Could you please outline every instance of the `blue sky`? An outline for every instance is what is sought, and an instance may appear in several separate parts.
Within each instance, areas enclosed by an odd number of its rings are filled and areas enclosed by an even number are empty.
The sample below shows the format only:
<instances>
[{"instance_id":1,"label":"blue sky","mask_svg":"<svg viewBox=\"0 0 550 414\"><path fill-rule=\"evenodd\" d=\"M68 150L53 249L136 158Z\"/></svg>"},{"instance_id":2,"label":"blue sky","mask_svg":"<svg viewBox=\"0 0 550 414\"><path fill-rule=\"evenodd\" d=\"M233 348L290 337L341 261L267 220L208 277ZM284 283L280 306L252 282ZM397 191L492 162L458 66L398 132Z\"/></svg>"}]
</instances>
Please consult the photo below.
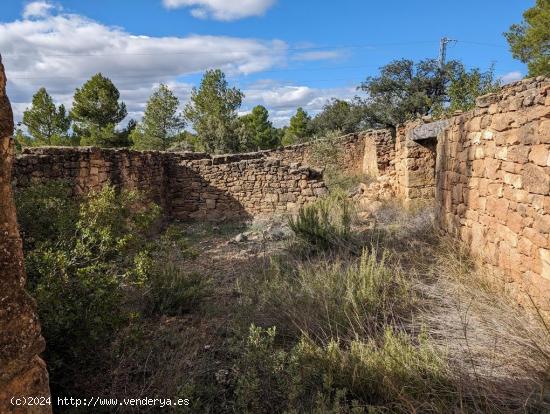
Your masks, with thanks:
<instances>
[{"instance_id":1,"label":"blue sky","mask_svg":"<svg viewBox=\"0 0 550 414\"><path fill-rule=\"evenodd\" d=\"M463 0L459 2L436 0L362 0L317 1L311 0L89 0L34 1L3 0L0 18L0 48L9 78L8 91L18 120L38 87L45 86L58 102L70 105L74 89L99 70L111 78L117 85L132 117L139 118L151 90L160 82L167 83L177 93L183 105L205 69L219 67L225 71L230 82L244 91L246 96L242 109L243 113L258 103L265 105L276 125L284 125L299 105L314 115L330 97L348 99L359 93L354 89L367 76L376 74L379 67L394 59L405 58L416 60L437 56L440 37L446 36L459 41L449 46L448 58L461 60L469 67L487 68L494 62L496 73L506 81L517 79L526 73L525 66L512 58L502 33L513 23L520 21L524 10L533 6L535 0Z\"/></svg>"}]
</instances>

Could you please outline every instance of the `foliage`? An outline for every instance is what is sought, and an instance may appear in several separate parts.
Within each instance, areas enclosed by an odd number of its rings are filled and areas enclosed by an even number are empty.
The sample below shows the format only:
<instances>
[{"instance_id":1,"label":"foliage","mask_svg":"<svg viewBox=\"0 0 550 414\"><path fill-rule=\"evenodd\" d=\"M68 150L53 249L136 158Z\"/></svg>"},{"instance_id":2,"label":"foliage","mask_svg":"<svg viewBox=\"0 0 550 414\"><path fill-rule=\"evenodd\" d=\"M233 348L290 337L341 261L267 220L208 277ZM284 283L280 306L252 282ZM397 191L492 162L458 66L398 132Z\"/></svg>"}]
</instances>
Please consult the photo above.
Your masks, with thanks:
<instances>
[{"instance_id":1,"label":"foliage","mask_svg":"<svg viewBox=\"0 0 550 414\"><path fill-rule=\"evenodd\" d=\"M357 88L369 94L364 104L365 123L370 127L394 127L408 120L429 114L433 108L444 105L447 75L454 72L457 62L451 61L441 70L437 61L432 59L423 60L415 64L412 60L400 59L381 67L379 77L369 77Z\"/></svg>"},{"instance_id":2,"label":"foliage","mask_svg":"<svg viewBox=\"0 0 550 414\"><path fill-rule=\"evenodd\" d=\"M236 88L229 87L224 74L220 69L206 71L201 81L199 88L193 88L191 95L191 102L187 104L184 111L186 119L191 123L199 138L208 152L238 152L239 143L236 132L237 122L237 111L241 104L243 97L242 92Z\"/></svg>"},{"instance_id":3,"label":"foliage","mask_svg":"<svg viewBox=\"0 0 550 414\"><path fill-rule=\"evenodd\" d=\"M328 197L322 198L311 204L301 207L297 216L289 218L289 226L297 238L315 250L326 250L332 248L347 246L351 240L352 236L351 226L353 215L353 208L348 198L345 194L337 193Z\"/></svg>"},{"instance_id":4,"label":"foliage","mask_svg":"<svg viewBox=\"0 0 550 414\"><path fill-rule=\"evenodd\" d=\"M525 11L523 15L524 21L519 24L513 24L508 32L504 34L510 46L514 58L518 59L528 65L529 72L529 76L550 76L550 0L537 0L535 6Z\"/></svg>"},{"instance_id":5,"label":"foliage","mask_svg":"<svg viewBox=\"0 0 550 414\"><path fill-rule=\"evenodd\" d=\"M66 113L65 107L62 104L56 107L51 96L47 92L45 88L41 88L33 95L31 107L26 109L23 114L23 119L22 123L26 126L32 138L31 145L70 145L71 143L68 133L71 123L71 119Z\"/></svg>"},{"instance_id":6,"label":"foliage","mask_svg":"<svg viewBox=\"0 0 550 414\"><path fill-rule=\"evenodd\" d=\"M90 126L84 133L81 129L78 135L80 146L93 146L105 148L116 147L120 147L128 145L128 137L123 135L121 136L116 130L114 124L110 124L101 128L97 126Z\"/></svg>"},{"instance_id":7,"label":"foliage","mask_svg":"<svg viewBox=\"0 0 550 414\"><path fill-rule=\"evenodd\" d=\"M356 188L360 182L364 182L368 177L362 174L352 174L342 169L342 149L337 145L335 145L334 139L340 137L340 133L335 132L327 134L327 138L313 140L310 146L310 163L324 169L323 178L330 192L343 192L348 193Z\"/></svg>"},{"instance_id":8,"label":"foliage","mask_svg":"<svg viewBox=\"0 0 550 414\"><path fill-rule=\"evenodd\" d=\"M280 143L279 136L269 120L269 114L266 108L260 105L253 108L250 114L244 115L239 118L239 123L238 132L241 150L248 151L255 151L265 149L269 149L277 147Z\"/></svg>"},{"instance_id":9,"label":"foliage","mask_svg":"<svg viewBox=\"0 0 550 414\"><path fill-rule=\"evenodd\" d=\"M173 142L168 149L170 151L180 151L205 152L205 148L203 143L197 135L188 131L183 131L176 136Z\"/></svg>"},{"instance_id":10,"label":"foliage","mask_svg":"<svg viewBox=\"0 0 550 414\"><path fill-rule=\"evenodd\" d=\"M236 387L237 410L244 413L277 412L353 413L393 412L402 413L422 411L436 413L444 411L456 403L456 391L447 377L447 367L442 357L433 348L425 336L419 336L417 346L409 335L386 328L380 340L369 339L365 340L356 339L347 344L335 339L321 345L317 344L304 335L288 352L276 346L276 328L263 329L252 325L244 345L244 352L237 368L239 375Z\"/></svg>"},{"instance_id":11,"label":"foliage","mask_svg":"<svg viewBox=\"0 0 550 414\"><path fill-rule=\"evenodd\" d=\"M148 100L143 119L140 126L133 131L132 138L133 144L136 149L143 150L166 150L174 142L185 126L185 122L182 116L178 114L179 100L169 88L164 84L160 84Z\"/></svg>"},{"instance_id":12,"label":"foliage","mask_svg":"<svg viewBox=\"0 0 550 414\"><path fill-rule=\"evenodd\" d=\"M75 225L78 218L78 205L71 198L71 187L64 181L51 181L46 183L33 185L25 189L16 191L15 200L18 211L18 218L25 251L41 245L56 245L60 243L65 243L74 237Z\"/></svg>"},{"instance_id":13,"label":"foliage","mask_svg":"<svg viewBox=\"0 0 550 414\"><path fill-rule=\"evenodd\" d=\"M407 313L414 301L409 284L400 271L386 264L387 253L378 256L375 250L369 251L365 249L357 263L347 263L341 260L321 259L314 263L298 264L296 268L290 268L274 261L271 269L257 289L259 305L262 311L272 316L274 320L285 332L289 331L295 334L302 332L317 340L326 341L332 337L351 340L357 337L370 337L380 333L385 325L398 320Z\"/></svg>"},{"instance_id":14,"label":"foliage","mask_svg":"<svg viewBox=\"0 0 550 414\"><path fill-rule=\"evenodd\" d=\"M475 104L475 100L478 96L496 91L501 84L495 79L493 67L483 73L478 67L468 71L460 61L450 61L441 68L438 62L432 59L423 60L417 63L406 59L394 61L381 68L381 74L377 77L370 77L360 85L359 89L367 93L369 98L357 102L365 127L386 127L393 128L407 121L427 115L439 116L457 110L470 110Z\"/></svg>"},{"instance_id":15,"label":"foliage","mask_svg":"<svg viewBox=\"0 0 550 414\"><path fill-rule=\"evenodd\" d=\"M148 281L148 298L149 302L148 309L152 314L173 316L185 314L197 307L205 293L208 286L208 280L201 275L196 273L190 273L181 271L177 266L168 264L167 266L159 267L156 271L149 274Z\"/></svg>"},{"instance_id":16,"label":"foliage","mask_svg":"<svg viewBox=\"0 0 550 414\"><path fill-rule=\"evenodd\" d=\"M160 237L148 245L135 259L134 283L144 285L144 298L145 313L151 315L168 315L173 316L185 314L197 307L203 297L208 291L210 279L197 273L184 272L180 268L182 260L196 257L196 253L178 227L173 225L168 227Z\"/></svg>"},{"instance_id":17,"label":"foliage","mask_svg":"<svg viewBox=\"0 0 550 414\"><path fill-rule=\"evenodd\" d=\"M119 137L115 131L115 126L126 117L127 113L126 107L124 103L119 101L120 93L111 80L98 73L89 80L80 88L76 89L73 100L73 106L70 114L74 122L74 130L81 140L81 144L88 145L96 145L108 147L113 147L119 144L118 139Z\"/></svg>"},{"instance_id":18,"label":"foliage","mask_svg":"<svg viewBox=\"0 0 550 414\"><path fill-rule=\"evenodd\" d=\"M500 82L494 78L494 66L485 72L481 72L477 67L467 72L462 65L458 65L456 72L453 75L447 90L449 101L449 105L446 111L451 113L456 110L466 111L475 108L475 99L479 96L490 93L496 92L500 87Z\"/></svg>"},{"instance_id":19,"label":"foliage","mask_svg":"<svg viewBox=\"0 0 550 414\"><path fill-rule=\"evenodd\" d=\"M114 144L115 147L128 147L132 145L131 137L132 133L137 129L137 123L134 119L130 119L128 122L126 127L119 131L116 131L116 136Z\"/></svg>"},{"instance_id":20,"label":"foliage","mask_svg":"<svg viewBox=\"0 0 550 414\"><path fill-rule=\"evenodd\" d=\"M310 137L312 132L311 127L311 118L303 108L299 107L296 112L296 113L290 120L290 125L285 131L282 143L285 145L288 145L305 142Z\"/></svg>"},{"instance_id":21,"label":"foliage","mask_svg":"<svg viewBox=\"0 0 550 414\"><path fill-rule=\"evenodd\" d=\"M362 107L359 101L349 102L338 99L333 99L324 105L323 110L312 119L311 125L313 130L318 136L323 137L333 131L337 131L342 135L349 133L360 131L362 120Z\"/></svg>"},{"instance_id":22,"label":"foliage","mask_svg":"<svg viewBox=\"0 0 550 414\"><path fill-rule=\"evenodd\" d=\"M84 379L107 361L104 357L111 337L126 318L122 305L122 287L131 271L134 256L142 246L149 229L159 213L159 208L145 201L139 193L128 191L117 192L113 187L107 186L99 192L89 194L78 207L70 201L68 189L61 184L39 185L18 191L16 199L25 244L29 249L25 256L29 288L38 305L38 311L47 345L45 355L49 368L52 387L56 393L65 394L75 390L75 384L81 384ZM42 214L52 225L51 232L47 233L45 219L39 219Z\"/></svg>"}]
</instances>

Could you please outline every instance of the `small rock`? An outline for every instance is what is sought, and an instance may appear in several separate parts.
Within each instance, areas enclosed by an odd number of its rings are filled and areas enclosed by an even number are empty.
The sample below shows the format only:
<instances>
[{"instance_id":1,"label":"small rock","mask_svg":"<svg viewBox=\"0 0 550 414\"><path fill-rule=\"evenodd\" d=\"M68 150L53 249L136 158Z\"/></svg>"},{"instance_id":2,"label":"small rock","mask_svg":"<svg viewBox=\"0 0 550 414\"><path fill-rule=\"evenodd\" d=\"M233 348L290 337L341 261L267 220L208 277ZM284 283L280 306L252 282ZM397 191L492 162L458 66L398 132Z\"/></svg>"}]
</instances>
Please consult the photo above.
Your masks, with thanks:
<instances>
[{"instance_id":1,"label":"small rock","mask_svg":"<svg viewBox=\"0 0 550 414\"><path fill-rule=\"evenodd\" d=\"M229 371L225 369L219 369L215 374L216 381L220 384L227 384L229 381Z\"/></svg>"},{"instance_id":2,"label":"small rock","mask_svg":"<svg viewBox=\"0 0 550 414\"><path fill-rule=\"evenodd\" d=\"M239 233L234 239L235 242L239 243L244 242L248 240L248 237L243 233Z\"/></svg>"}]
</instances>

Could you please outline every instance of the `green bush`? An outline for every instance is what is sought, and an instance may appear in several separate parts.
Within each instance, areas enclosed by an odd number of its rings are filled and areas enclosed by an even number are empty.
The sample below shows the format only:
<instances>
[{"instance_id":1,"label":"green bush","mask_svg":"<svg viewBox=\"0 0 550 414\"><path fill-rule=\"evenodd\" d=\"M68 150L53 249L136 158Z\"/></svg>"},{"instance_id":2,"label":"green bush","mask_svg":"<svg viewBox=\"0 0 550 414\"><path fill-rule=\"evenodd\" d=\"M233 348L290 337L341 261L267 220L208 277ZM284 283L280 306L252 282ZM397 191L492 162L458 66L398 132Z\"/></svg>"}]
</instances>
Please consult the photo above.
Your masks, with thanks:
<instances>
[{"instance_id":1,"label":"green bush","mask_svg":"<svg viewBox=\"0 0 550 414\"><path fill-rule=\"evenodd\" d=\"M86 381L87 377L109 362L106 357L111 338L127 317L123 308L123 287L129 274L133 273L134 257L144 244L146 236L159 213L159 207L146 201L140 193L129 191L117 191L110 185L97 192L91 193L78 204L71 200L70 194L63 186L50 184L30 187L18 192L17 206L24 233L29 241L25 257L30 292L37 299L38 311L47 345L45 355L49 368L53 393L67 395L77 390L77 385ZM40 219L47 213L53 222L53 232L48 235ZM63 206L69 206L67 217L63 217Z\"/></svg>"},{"instance_id":2,"label":"green bush","mask_svg":"<svg viewBox=\"0 0 550 414\"><path fill-rule=\"evenodd\" d=\"M237 376L235 392L237 411L245 413L298 412L327 413L356 413L393 412L397 413L420 412L441 413L456 405L456 391L449 380L446 362L423 335L415 340L405 333L397 333L389 328L385 329L380 339L355 340L345 343L334 339L321 346L303 335L297 344L287 351L276 345L275 328L263 329L252 325L243 347L242 357L236 367Z\"/></svg>"},{"instance_id":3,"label":"green bush","mask_svg":"<svg viewBox=\"0 0 550 414\"><path fill-rule=\"evenodd\" d=\"M352 231L353 207L350 201L346 195L342 193L336 193L324 198L320 199L313 203L300 208L297 216L289 218L289 226L297 238L315 250L321 251L341 247L348 247L352 239Z\"/></svg>"},{"instance_id":4,"label":"green bush","mask_svg":"<svg viewBox=\"0 0 550 414\"><path fill-rule=\"evenodd\" d=\"M18 220L25 250L29 250L44 243L54 244L63 243L73 239L79 212L77 203L71 198L71 189L68 183L61 181L53 181L41 184L35 184L23 189L19 189L15 192Z\"/></svg>"}]
</instances>

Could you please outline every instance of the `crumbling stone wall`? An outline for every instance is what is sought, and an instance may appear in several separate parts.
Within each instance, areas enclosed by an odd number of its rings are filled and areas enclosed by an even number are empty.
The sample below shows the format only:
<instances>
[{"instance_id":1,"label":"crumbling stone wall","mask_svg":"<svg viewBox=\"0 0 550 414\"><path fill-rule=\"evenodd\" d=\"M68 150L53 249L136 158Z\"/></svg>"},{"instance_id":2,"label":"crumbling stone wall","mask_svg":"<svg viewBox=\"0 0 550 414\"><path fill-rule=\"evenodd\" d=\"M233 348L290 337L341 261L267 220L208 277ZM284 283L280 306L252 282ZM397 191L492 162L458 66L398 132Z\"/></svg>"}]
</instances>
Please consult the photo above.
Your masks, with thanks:
<instances>
[{"instance_id":1,"label":"crumbling stone wall","mask_svg":"<svg viewBox=\"0 0 550 414\"><path fill-rule=\"evenodd\" d=\"M450 119L450 126L439 135L437 149L437 184L436 197L437 221L442 229L457 236L468 245L473 253L481 258L488 268L501 276L507 289L513 293L528 291L540 306L550 310L550 79L539 77L518 82L507 86L497 93L478 98L475 110Z\"/></svg>"},{"instance_id":2,"label":"crumbling stone wall","mask_svg":"<svg viewBox=\"0 0 550 414\"><path fill-rule=\"evenodd\" d=\"M64 179L71 183L77 195L100 189L108 182L123 188L142 190L162 206L171 217L181 219L223 220L229 218L242 218L274 212L292 212L326 192L321 173L322 165L316 168L313 154L315 150L313 142L251 153L214 156L203 153L174 153L150 151L139 152L126 149L111 149L54 147L27 148L17 158L14 169L16 187L23 187L32 182L41 182L53 179ZM335 162L343 172L353 175L367 173L374 176L386 174L393 170L392 162L393 140L390 131L383 130L379 131L373 130L336 138L331 141L338 147L340 156Z\"/></svg>"},{"instance_id":3,"label":"crumbling stone wall","mask_svg":"<svg viewBox=\"0 0 550 414\"><path fill-rule=\"evenodd\" d=\"M178 219L193 219L222 220L228 218L246 218L259 215L273 213L296 212L299 207L312 201L327 192L320 172L298 163L286 163L278 159L262 158L228 161L222 157L217 157L194 160L179 159L174 156L169 156L170 180L168 187L168 196L171 207L171 215Z\"/></svg>"},{"instance_id":4,"label":"crumbling stone wall","mask_svg":"<svg viewBox=\"0 0 550 414\"><path fill-rule=\"evenodd\" d=\"M212 156L201 153L175 153L151 151L142 152L125 149L116 149L43 147L27 149L17 158L14 169L16 187L24 187L33 182L43 182L59 178L69 182L77 195L102 188L107 182L122 188L140 190L162 206L169 217L179 219L219 220L250 217L273 212L292 212L326 192L321 172L297 163L286 163L276 159L266 158L264 154L258 153Z\"/></svg>"},{"instance_id":5,"label":"crumbling stone wall","mask_svg":"<svg viewBox=\"0 0 550 414\"><path fill-rule=\"evenodd\" d=\"M424 121L418 120L398 127L396 132L395 155L395 166L396 176L392 183L395 193L408 206L434 199L436 182L435 177L436 151L436 137L431 137L420 140L413 139L415 130L423 126Z\"/></svg>"},{"instance_id":6,"label":"crumbling stone wall","mask_svg":"<svg viewBox=\"0 0 550 414\"><path fill-rule=\"evenodd\" d=\"M387 175L392 176L395 172L395 141L392 135L392 131L388 129L382 129L378 130L370 130L363 132L364 142L362 172L370 177L377 177Z\"/></svg>"},{"instance_id":7,"label":"crumbling stone wall","mask_svg":"<svg viewBox=\"0 0 550 414\"><path fill-rule=\"evenodd\" d=\"M364 132L351 134L331 139L331 142L338 147L340 154L339 158L335 162L341 171L350 175L354 175L363 173L363 164L365 152L365 138L373 134L373 130ZM318 165L313 154L315 150L315 142L308 142L308 143L292 145L272 150L261 151L260 153L266 157L278 159L290 163L299 163L308 165L319 168L324 166Z\"/></svg>"},{"instance_id":8,"label":"crumbling stone wall","mask_svg":"<svg viewBox=\"0 0 550 414\"><path fill-rule=\"evenodd\" d=\"M10 399L20 397L49 397L48 377L45 365L39 356L45 345L41 335L34 302L24 289L26 278L23 263L22 244L18 229L11 185L11 177L14 154L14 145L11 135L13 131L13 117L11 107L5 91L6 79L0 56L0 413L50 413L52 408L48 405L13 405Z\"/></svg>"}]
</instances>

